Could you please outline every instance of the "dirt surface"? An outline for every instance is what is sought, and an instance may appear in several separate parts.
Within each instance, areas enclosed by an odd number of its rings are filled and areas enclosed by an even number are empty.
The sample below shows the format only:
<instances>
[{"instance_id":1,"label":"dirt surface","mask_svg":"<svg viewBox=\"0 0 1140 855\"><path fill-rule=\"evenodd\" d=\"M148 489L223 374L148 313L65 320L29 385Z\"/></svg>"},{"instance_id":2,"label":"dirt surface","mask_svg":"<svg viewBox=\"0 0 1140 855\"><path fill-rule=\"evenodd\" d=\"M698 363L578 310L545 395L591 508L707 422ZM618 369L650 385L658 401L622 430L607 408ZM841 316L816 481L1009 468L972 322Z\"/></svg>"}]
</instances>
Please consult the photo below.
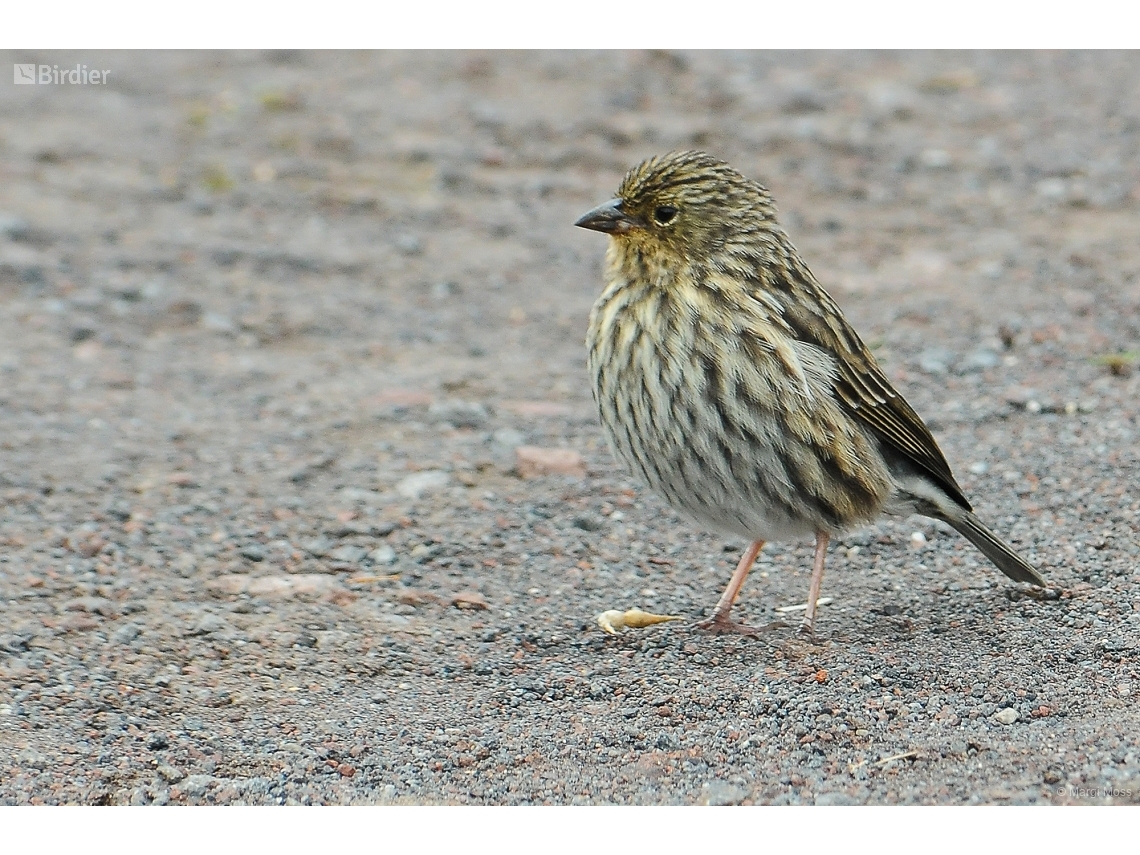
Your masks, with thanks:
<instances>
[{"instance_id":1,"label":"dirt surface","mask_svg":"<svg viewBox=\"0 0 1140 855\"><path fill-rule=\"evenodd\" d=\"M110 69L107 85L0 86L0 801L7 803L1140 803L1140 418L1140 67L1135 54L365 54L15 54L3 60ZM604 237L571 228L579 214L610 197L626 169L647 155L690 146L712 151L772 188L794 241L937 436L980 516L1032 558L1055 589L1044 596L1013 587L960 537L923 519L887 520L833 545L815 643L780 628L758 639L711 636L690 626L713 606L743 546L681 520L618 468L603 443L590 398L582 345L588 309L600 288ZM739 615L758 624L806 597L811 552L808 542L770 545L742 596ZM594 624L597 612L634 607L687 619L609 637Z\"/></svg>"}]
</instances>

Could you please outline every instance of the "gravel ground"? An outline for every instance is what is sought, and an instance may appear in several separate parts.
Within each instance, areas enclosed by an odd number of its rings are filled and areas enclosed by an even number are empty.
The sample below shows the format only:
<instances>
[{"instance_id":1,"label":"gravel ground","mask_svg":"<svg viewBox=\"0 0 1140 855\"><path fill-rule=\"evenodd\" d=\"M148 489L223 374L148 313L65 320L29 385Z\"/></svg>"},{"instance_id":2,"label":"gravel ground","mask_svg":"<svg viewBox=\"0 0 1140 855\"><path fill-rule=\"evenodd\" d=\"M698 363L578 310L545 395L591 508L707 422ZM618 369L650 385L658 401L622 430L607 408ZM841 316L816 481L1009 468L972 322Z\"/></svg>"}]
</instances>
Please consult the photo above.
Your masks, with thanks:
<instances>
[{"instance_id":1,"label":"gravel ground","mask_svg":"<svg viewBox=\"0 0 1140 855\"><path fill-rule=\"evenodd\" d=\"M111 69L107 86L0 86L0 791L6 804L462 803L1140 803L1140 452L1140 228L1140 65L1135 54L14 53L3 60ZM582 343L589 306L600 288L603 239L569 224L612 194L625 170L645 155L702 146L771 186L795 242L936 434L981 516L1034 560L1055 589L1043 594L1013 587L962 539L924 519L887 520L833 545L815 642L781 628L757 639L712 636L690 628L715 602L744 544L693 528L640 488L609 457L592 410ZM812 554L808 542L771 545L737 606L743 619L764 623L805 598ZM593 622L603 609L636 607L689 619L608 637Z\"/></svg>"}]
</instances>

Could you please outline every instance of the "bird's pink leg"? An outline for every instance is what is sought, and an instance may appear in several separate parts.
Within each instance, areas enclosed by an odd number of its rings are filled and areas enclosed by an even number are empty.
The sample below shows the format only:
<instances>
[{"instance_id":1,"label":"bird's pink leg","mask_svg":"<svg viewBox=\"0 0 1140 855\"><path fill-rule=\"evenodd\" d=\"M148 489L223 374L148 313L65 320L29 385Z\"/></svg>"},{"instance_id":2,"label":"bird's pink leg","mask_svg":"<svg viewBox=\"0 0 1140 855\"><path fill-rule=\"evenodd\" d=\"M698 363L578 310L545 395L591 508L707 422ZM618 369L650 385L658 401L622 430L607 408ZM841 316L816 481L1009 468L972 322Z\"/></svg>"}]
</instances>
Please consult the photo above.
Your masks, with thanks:
<instances>
[{"instance_id":1,"label":"bird's pink leg","mask_svg":"<svg viewBox=\"0 0 1140 855\"><path fill-rule=\"evenodd\" d=\"M758 634L758 629L734 622L729 618L729 614L751 568L766 541L757 540L752 542L741 558L728 585L717 604L711 617L696 624L698 627L720 633Z\"/></svg>"},{"instance_id":2,"label":"bird's pink leg","mask_svg":"<svg viewBox=\"0 0 1140 855\"><path fill-rule=\"evenodd\" d=\"M799 628L800 635L813 635L815 612L821 590L826 556L826 549L829 542L829 535L824 532L817 532L812 576L810 581L806 612Z\"/></svg>"}]
</instances>

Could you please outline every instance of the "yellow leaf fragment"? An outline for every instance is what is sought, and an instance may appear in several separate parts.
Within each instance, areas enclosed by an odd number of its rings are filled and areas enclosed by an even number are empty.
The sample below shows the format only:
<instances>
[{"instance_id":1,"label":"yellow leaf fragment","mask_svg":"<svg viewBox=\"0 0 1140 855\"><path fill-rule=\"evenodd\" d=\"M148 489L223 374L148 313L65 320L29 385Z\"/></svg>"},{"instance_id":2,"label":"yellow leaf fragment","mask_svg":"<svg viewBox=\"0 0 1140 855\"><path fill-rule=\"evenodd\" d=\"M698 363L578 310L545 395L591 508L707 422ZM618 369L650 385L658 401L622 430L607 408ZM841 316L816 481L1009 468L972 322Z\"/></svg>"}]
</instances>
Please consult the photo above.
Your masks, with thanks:
<instances>
[{"instance_id":1,"label":"yellow leaf fragment","mask_svg":"<svg viewBox=\"0 0 1140 855\"><path fill-rule=\"evenodd\" d=\"M653 614L637 609L631 609L626 611L608 610L598 615L596 619L600 627L609 634L617 634L627 628L641 628L660 623L683 619L679 616Z\"/></svg>"}]
</instances>

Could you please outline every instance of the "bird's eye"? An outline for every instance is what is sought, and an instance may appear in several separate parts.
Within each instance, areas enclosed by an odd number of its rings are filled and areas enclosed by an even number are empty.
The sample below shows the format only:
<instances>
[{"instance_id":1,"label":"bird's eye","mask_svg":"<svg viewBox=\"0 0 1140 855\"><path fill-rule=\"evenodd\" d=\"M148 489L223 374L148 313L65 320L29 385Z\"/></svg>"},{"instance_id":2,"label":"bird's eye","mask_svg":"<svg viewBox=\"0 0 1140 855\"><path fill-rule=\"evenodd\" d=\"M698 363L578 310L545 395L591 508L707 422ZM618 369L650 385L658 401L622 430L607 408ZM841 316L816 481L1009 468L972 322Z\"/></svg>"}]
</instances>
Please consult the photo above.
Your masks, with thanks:
<instances>
[{"instance_id":1,"label":"bird's eye","mask_svg":"<svg viewBox=\"0 0 1140 855\"><path fill-rule=\"evenodd\" d=\"M664 225L672 221L678 212L677 208L667 205L656 207L654 213L654 217L657 223Z\"/></svg>"}]
</instances>

